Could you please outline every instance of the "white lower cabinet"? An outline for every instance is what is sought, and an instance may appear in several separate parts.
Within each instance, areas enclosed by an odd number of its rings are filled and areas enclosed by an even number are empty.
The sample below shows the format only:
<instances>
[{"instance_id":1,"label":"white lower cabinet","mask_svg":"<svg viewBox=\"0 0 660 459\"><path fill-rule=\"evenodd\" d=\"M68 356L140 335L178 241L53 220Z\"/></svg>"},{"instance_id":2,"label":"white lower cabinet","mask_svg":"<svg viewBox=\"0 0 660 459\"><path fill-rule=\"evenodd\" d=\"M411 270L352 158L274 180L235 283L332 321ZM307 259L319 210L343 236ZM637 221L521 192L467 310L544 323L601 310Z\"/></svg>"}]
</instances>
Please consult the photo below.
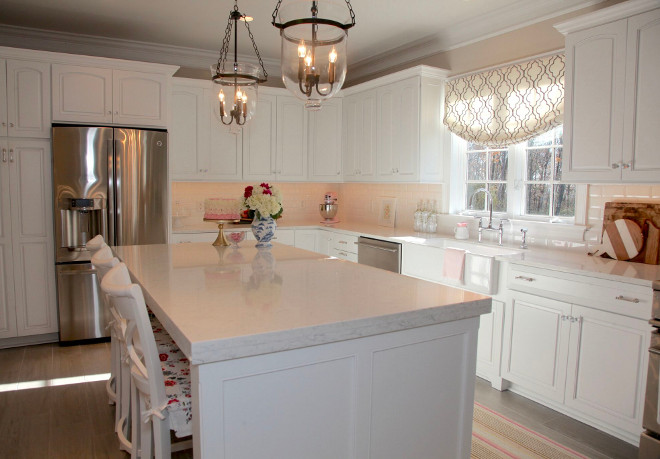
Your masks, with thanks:
<instances>
[{"instance_id":1,"label":"white lower cabinet","mask_svg":"<svg viewBox=\"0 0 660 459\"><path fill-rule=\"evenodd\" d=\"M569 339L570 324L562 318L570 316L571 310L570 304L546 298L520 293L514 293L506 309L506 322L503 341L504 353L502 367L502 377L512 382L531 389L535 392L557 402L563 403Z\"/></svg>"},{"instance_id":2,"label":"white lower cabinet","mask_svg":"<svg viewBox=\"0 0 660 459\"><path fill-rule=\"evenodd\" d=\"M295 247L303 249L314 252L316 251L316 242L318 230L295 230Z\"/></svg>"},{"instance_id":3,"label":"white lower cabinet","mask_svg":"<svg viewBox=\"0 0 660 459\"><path fill-rule=\"evenodd\" d=\"M332 242L332 237L333 233L331 231L323 230L318 230L317 232L315 246L315 251L322 254L326 255L330 255L331 246Z\"/></svg>"},{"instance_id":4,"label":"white lower cabinet","mask_svg":"<svg viewBox=\"0 0 660 459\"><path fill-rule=\"evenodd\" d=\"M52 217L51 159L49 142L38 140L0 141L0 338L7 338L58 332L56 303Z\"/></svg>"},{"instance_id":5,"label":"white lower cabinet","mask_svg":"<svg viewBox=\"0 0 660 459\"><path fill-rule=\"evenodd\" d=\"M622 316L573 304L572 313L571 331L566 381L565 405L603 422L629 432L637 437L641 427L649 337L649 327L646 321Z\"/></svg>"},{"instance_id":6,"label":"white lower cabinet","mask_svg":"<svg viewBox=\"0 0 660 459\"><path fill-rule=\"evenodd\" d=\"M511 291L510 300L506 307L502 354L502 378L512 383L512 389L540 402L545 403L571 416L634 444L638 443L642 427L642 416L650 336L650 328L646 319L651 316L650 303L651 290L623 283L615 283L587 277L575 276L552 278L536 268L526 275L519 267L511 271L510 284L514 289L527 289L529 292ZM532 294L530 285L536 285L539 294ZM621 313L612 312L616 306ZM575 288L576 281L581 287Z\"/></svg>"}]
</instances>

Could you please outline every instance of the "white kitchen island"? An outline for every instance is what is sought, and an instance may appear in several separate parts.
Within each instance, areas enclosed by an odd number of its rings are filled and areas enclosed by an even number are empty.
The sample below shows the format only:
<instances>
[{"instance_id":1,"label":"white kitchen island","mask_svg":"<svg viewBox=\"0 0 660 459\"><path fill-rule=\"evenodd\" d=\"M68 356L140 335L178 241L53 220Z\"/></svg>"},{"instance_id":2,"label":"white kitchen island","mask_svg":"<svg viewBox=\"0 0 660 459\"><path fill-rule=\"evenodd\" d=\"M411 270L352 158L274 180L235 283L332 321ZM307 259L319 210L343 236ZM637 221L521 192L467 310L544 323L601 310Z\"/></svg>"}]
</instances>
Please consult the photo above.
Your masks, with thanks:
<instances>
[{"instance_id":1,"label":"white kitchen island","mask_svg":"<svg viewBox=\"0 0 660 459\"><path fill-rule=\"evenodd\" d=\"M208 243L114 247L115 253L126 264L136 282L142 286L148 304L192 363L194 458L252 459L437 458L468 458L470 454L477 334L480 315L491 311L491 301L488 297L277 244L271 250L259 251L247 240L239 249L213 247Z\"/></svg>"}]
</instances>

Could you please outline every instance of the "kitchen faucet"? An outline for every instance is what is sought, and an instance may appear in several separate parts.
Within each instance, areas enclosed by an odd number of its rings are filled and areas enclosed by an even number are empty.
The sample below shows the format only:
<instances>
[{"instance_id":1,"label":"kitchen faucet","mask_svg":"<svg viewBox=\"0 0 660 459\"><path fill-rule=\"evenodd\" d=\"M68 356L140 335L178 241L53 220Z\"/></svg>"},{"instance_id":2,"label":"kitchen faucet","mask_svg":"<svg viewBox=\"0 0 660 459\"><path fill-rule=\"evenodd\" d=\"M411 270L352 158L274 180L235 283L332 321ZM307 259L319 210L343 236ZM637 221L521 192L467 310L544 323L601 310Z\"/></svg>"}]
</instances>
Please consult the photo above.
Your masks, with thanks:
<instances>
[{"instance_id":1,"label":"kitchen faucet","mask_svg":"<svg viewBox=\"0 0 660 459\"><path fill-rule=\"evenodd\" d=\"M498 232L498 243L501 247L503 240L503 223L505 219L500 220L499 228L492 228L492 211L493 201L492 194L485 188L478 188L473 194L470 199L469 207L472 207L473 201L475 196L480 192L484 192L486 197L486 201L488 208L489 215L488 226L486 227L483 226L482 217L479 219L478 234L478 242L481 243L482 241L482 231L494 231Z\"/></svg>"}]
</instances>

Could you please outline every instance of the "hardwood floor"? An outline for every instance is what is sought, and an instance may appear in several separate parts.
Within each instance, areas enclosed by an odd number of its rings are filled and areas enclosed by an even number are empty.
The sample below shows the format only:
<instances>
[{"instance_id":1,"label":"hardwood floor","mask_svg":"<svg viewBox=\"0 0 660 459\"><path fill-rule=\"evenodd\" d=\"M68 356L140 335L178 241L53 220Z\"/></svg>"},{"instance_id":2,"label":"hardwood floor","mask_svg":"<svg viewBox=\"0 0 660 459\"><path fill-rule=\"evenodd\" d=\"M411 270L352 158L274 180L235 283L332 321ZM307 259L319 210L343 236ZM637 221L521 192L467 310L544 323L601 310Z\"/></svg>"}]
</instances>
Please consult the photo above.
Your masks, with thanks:
<instances>
[{"instance_id":1,"label":"hardwood floor","mask_svg":"<svg viewBox=\"0 0 660 459\"><path fill-rule=\"evenodd\" d=\"M128 458L127 454L120 452L113 427L114 410L108 403L104 380L74 383L69 378L109 374L110 350L109 342L66 347L52 344L0 350L0 457L16 459L95 458ZM477 378L475 397L476 401L533 430L594 459L610 458L633 459L637 458L637 448L550 409L507 391L501 392L491 388L487 382ZM192 457L191 450L173 454L176 459ZM17 383L34 382L29 388L16 389Z\"/></svg>"}]
</instances>

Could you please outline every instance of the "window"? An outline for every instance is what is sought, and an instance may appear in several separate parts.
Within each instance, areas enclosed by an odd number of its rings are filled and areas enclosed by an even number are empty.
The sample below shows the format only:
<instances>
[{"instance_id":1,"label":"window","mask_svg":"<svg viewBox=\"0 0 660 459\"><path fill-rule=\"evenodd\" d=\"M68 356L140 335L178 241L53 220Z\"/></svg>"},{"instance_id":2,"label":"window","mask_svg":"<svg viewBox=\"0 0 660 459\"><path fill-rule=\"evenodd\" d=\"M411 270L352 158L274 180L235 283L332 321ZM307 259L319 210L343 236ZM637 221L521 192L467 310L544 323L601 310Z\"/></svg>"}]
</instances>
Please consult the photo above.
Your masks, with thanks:
<instances>
[{"instance_id":1,"label":"window","mask_svg":"<svg viewBox=\"0 0 660 459\"><path fill-rule=\"evenodd\" d=\"M507 212L507 189L508 159L508 149L500 150L494 150L468 142L467 153L466 208L487 211L487 204L484 193L474 194L477 190L484 188L488 190L492 197L493 212Z\"/></svg>"},{"instance_id":2,"label":"window","mask_svg":"<svg viewBox=\"0 0 660 459\"><path fill-rule=\"evenodd\" d=\"M574 223L579 198L578 187L574 184L561 183L563 130L561 125L525 142L501 149L490 148L460 139L454 135L454 159L457 165L453 165L453 176L461 179L452 182L450 195L457 194L458 198L452 196L451 212L483 213L487 211L486 193L475 193L483 187L490 192L493 200L493 212L511 218L519 218L542 221Z\"/></svg>"},{"instance_id":3,"label":"window","mask_svg":"<svg viewBox=\"0 0 660 459\"><path fill-rule=\"evenodd\" d=\"M576 186L572 184L560 184L562 168L562 149L563 127L559 126L528 141L524 147L525 165L524 190L524 214L541 216L553 218L570 217L575 217L575 208Z\"/></svg>"}]
</instances>

